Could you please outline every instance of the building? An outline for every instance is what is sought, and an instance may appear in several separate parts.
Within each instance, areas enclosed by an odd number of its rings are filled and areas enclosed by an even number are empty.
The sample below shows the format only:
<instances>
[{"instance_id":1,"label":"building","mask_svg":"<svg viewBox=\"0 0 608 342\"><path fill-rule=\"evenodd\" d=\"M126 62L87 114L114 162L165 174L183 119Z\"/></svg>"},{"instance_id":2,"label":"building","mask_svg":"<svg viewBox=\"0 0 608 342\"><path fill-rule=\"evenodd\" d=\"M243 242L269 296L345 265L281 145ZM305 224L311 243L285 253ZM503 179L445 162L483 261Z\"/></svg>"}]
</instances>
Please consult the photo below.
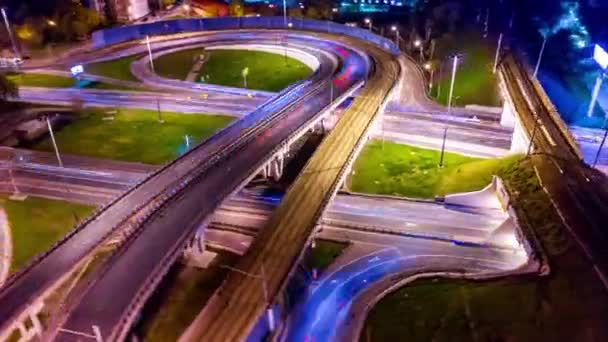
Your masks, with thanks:
<instances>
[{"instance_id":1,"label":"building","mask_svg":"<svg viewBox=\"0 0 608 342\"><path fill-rule=\"evenodd\" d=\"M344 14L351 13L377 13L388 12L394 8L411 7L415 6L418 0L344 0L339 3L339 12Z\"/></svg>"},{"instance_id":2,"label":"building","mask_svg":"<svg viewBox=\"0 0 608 342\"><path fill-rule=\"evenodd\" d=\"M148 0L89 0L89 7L94 9L98 12L118 22L127 22L136 20L150 13L150 10Z\"/></svg>"}]
</instances>

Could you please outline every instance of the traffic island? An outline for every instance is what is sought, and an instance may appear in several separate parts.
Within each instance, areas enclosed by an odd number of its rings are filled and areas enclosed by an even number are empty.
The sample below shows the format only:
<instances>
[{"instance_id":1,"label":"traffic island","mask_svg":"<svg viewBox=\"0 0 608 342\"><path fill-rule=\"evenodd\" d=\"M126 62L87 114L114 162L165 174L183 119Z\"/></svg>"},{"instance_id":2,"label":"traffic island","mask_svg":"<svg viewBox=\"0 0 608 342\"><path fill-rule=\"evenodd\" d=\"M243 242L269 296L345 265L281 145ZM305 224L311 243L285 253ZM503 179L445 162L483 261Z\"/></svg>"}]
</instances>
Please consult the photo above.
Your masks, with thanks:
<instances>
[{"instance_id":1,"label":"traffic island","mask_svg":"<svg viewBox=\"0 0 608 342\"><path fill-rule=\"evenodd\" d=\"M241 49L198 49L185 50L159 56L154 60L156 73L161 76L174 79L186 80L193 66L198 63L203 54L205 61L195 78L196 82L240 88L276 92L281 90L293 83L306 78L312 73L311 68L299 60L282 54ZM247 75L242 74L244 69L248 70Z\"/></svg>"},{"instance_id":2,"label":"traffic island","mask_svg":"<svg viewBox=\"0 0 608 342\"><path fill-rule=\"evenodd\" d=\"M350 191L371 194L398 196L416 198L432 198L452 193L457 193L481 190L491 182L494 175L500 175L501 170L508 168L519 160L521 156L514 156L498 159L482 159L469 157L453 153L446 152L444 156L443 167L439 167L441 156L440 151L426 149L380 140L373 140L367 144L354 164L353 171L347 182L347 186Z\"/></svg>"}]
</instances>

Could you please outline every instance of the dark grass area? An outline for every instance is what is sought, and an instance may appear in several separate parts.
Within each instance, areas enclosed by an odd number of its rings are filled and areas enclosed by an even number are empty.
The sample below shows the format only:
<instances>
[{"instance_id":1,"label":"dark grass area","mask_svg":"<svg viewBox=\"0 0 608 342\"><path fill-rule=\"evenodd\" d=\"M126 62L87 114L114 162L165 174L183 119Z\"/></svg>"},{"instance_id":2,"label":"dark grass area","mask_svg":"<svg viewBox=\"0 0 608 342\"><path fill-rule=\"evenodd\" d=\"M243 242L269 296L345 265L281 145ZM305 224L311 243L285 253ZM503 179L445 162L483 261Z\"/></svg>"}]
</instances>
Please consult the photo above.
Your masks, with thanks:
<instances>
[{"instance_id":1,"label":"dark grass area","mask_svg":"<svg viewBox=\"0 0 608 342\"><path fill-rule=\"evenodd\" d=\"M305 258L303 264L309 270L316 269L320 273L329 267L348 245L348 243L339 242L326 240L316 239L315 244L315 248L310 249Z\"/></svg>"},{"instance_id":2,"label":"dark grass area","mask_svg":"<svg viewBox=\"0 0 608 342\"><path fill-rule=\"evenodd\" d=\"M456 74L452 105L457 106L462 106L474 104L488 106L500 106L501 102L498 90L497 80L492 72L496 42L495 38L482 38L478 32L467 31L451 35L447 34L436 40L435 60L441 61L441 68L436 71L437 78L435 82L440 84L435 86L431 93L437 100L444 105L448 103L449 91L453 63L451 57L457 54L460 56ZM441 90L438 96L438 86Z\"/></svg>"},{"instance_id":3,"label":"dark grass area","mask_svg":"<svg viewBox=\"0 0 608 342\"><path fill-rule=\"evenodd\" d=\"M144 319L139 329L144 341L154 342L177 341L180 335L184 332L219 286L229 271L219 265L234 265L239 256L225 251L217 251L218 255L208 269L200 269L180 264L174 266L161 287L157 291L144 310Z\"/></svg>"}]
</instances>

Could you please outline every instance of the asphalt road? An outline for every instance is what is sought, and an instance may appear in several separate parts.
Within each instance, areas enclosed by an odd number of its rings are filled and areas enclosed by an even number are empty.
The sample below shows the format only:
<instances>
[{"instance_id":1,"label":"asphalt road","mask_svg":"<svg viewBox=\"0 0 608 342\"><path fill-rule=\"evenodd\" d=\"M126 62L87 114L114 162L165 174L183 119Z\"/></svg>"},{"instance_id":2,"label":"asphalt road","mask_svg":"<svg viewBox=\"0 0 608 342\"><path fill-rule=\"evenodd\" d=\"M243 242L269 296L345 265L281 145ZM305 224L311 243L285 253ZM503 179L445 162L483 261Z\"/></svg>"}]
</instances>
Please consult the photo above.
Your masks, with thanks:
<instances>
[{"instance_id":1,"label":"asphalt road","mask_svg":"<svg viewBox=\"0 0 608 342\"><path fill-rule=\"evenodd\" d=\"M329 97L319 95L329 93L329 84L325 82L306 87L305 92L293 98L282 96L280 100L291 106L287 112L282 112L270 121L260 134L240 140L238 145L219 156L215 163L207 167L187 189L175 195L175 199L164 206L146 221L145 227L110 260L110 265L82 297L80 301L67 315L63 328L73 330L87 329L93 321L100 327L104 338L119 339L128 329L145 298L154 289L152 279L159 280L181 251L188 238L201 222L219 206L222 200L240 186L265 162L265 158L273 152L278 145L318 114L329 103ZM351 51L349 60L344 62L350 73L345 82L334 86L336 96L349 89L360 79L364 70L363 60ZM61 333L55 337L61 341L73 340L73 336ZM116 284L121 284L121 291L116 293L115 288ZM115 300L110 301L104 300L110 296Z\"/></svg>"},{"instance_id":2,"label":"asphalt road","mask_svg":"<svg viewBox=\"0 0 608 342\"><path fill-rule=\"evenodd\" d=\"M361 138L366 134L378 110L397 78L399 67L392 57L369 46L364 47L376 61L374 73L369 77L365 86L334 128L317 149L274 212L269 222L246 255L244 255L235 267L251 274L260 274L266 270L265 275L269 298L274 298L282 287L286 278L298 260L322 211L335 192L341 177L354 154ZM195 322L196 326L192 334L192 339L209 341L244 340L252 330L258 318L262 315L267 307L260 288L260 280L235 272L230 272L222 286L221 295L213 297L204 310L206 319ZM349 41L352 46L361 47L362 43Z\"/></svg>"},{"instance_id":3,"label":"asphalt road","mask_svg":"<svg viewBox=\"0 0 608 342\"><path fill-rule=\"evenodd\" d=\"M40 294L57 279L76 264L115 229L131 222L147 211L156 211L158 205L178 187L194 178L193 170L200 170L209 157L220 151L229 149L232 153L219 155L211 160L213 167L207 163L207 172L215 172L215 177L226 176L226 166L218 166L224 161L230 160L231 166L227 167L231 172L234 180L244 177L245 172L251 172L251 167L272 149L290 133L317 112L327 97L306 102L308 97L314 97L315 92L324 92L325 88L307 83L298 88L293 88L289 94L282 94L243 119L234 123L162 170L146 181L143 185L133 189L121 197L108 209L101 212L82 229L77 230L69 239L55 247L29 268L0 290L0 326L6 327L12 317L25 308L30 301ZM157 220L155 225L147 225L136 241L144 240L144 244L154 244L159 241L153 234L160 232L149 227L172 226L179 238L184 232L183 227L188 225L183 221L179 224L168 224ZM283 108L301 103L293 103L295 98L307 103L294 108L289 120L280 125L276 124L281 116L268 122L268 117ZM201 210L183 205L174 213L179 219L196 220ZM253 140L246 134L263 123L272 129L266 129L267 135L256 135L262 138ZM160 259L148 258L127 259L148 261L155 266L161 265ZM213 188L208 197L217 201L221 200L220 192ZM141 278L133 277L131 285L137 290L142 283ZM153 270L153 267L142 267L140 275L144 277ZM112 314L108 313L108 320L114 322L120 318L120 314ZM144 250L149 251L148 246L135 243L129 247L139 246L138 252ZM191 198L194 192L190 191L190 204L199 202L200 197ZM328 64L322 73L332 72L332 67ZM236 152L248 149L256 152L240 154ZM170 244L169 234L166 229L167 238L159 239ZM129 304L133 297L129 297L120 304ZM212 187L220 186L223 182L218 179ZM184 204L184 198L171 204ZM112 330L104 325L104 334ZM221 191L228 191L230 186L222 187ZM213 208L215 202L211 201L209 209ZM126 276L135 272L121 272ZM165 216L160 219L167 220L170 216ZM337 89L337 95L344 89ZM246 143L242 141L243 137L247 138ZM200 189L200 186L194 186L193 189ZM161 254L161 249L155 249ZM143 232L150 232L151 236ZM138 210L143 204L144 208Z\"/></svg>"}]
</instances>

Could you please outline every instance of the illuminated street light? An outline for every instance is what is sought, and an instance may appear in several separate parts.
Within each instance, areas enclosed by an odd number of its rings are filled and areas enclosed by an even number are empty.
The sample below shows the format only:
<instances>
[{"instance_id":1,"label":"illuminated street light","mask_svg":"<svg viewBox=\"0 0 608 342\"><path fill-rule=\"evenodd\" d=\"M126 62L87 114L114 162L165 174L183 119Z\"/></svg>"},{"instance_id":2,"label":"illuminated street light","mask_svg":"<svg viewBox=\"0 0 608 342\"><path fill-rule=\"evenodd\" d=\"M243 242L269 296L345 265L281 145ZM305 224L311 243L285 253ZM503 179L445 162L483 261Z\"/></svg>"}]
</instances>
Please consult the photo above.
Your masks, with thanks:
<instances>
[{"instance_id":1,"label":"illuminated street light","mask_svg":"<svg viewBox=\"0 0 608 342\"><path fill-rule=\"evenodd\" d=\"M534 74L533 75L535 79L537 77L540 66L544 52L546 46L547 40L548 39L547 34L543 34L543 40L539 54L536 65L534 70Z\"/></svg>"},{"instance_id":2,"label":"illuminated street light","mask_svg":"<svg viewBox=\"0 0 608 342\"><path fill-rule=\"evenodd\" d=\"M15 40L8 19L5 9L6 8L0 7L0 11L2 14L7 32L8 32L9 38L11 42L14 51L15 57L20 58L21 58L21 56L18 49L17 48Z\"/></svg>"},{"instance_id":3,"label":"illuminated street light","mask_svg":"<svg viewBox=\"0 0 608 342\"><path fill-rule=\"evenodd\" d=\"M286 4L286 0L283 0L283 11L284 23L284 27L287 27L287 13Z\"/></svg>"},{"instance_id":4,"label":"illuminated street light","mask_svg":"<svg viewBox=\"0 0 608 342\"><path fill-rule=\"evenodd\" d=\"M422 63L424 59L423 52L423 45L421 40L420 39L416 39L414 42L414 47L418 48L419 49L420 61Z\"/></svg>"},{"instance_id":5,"label":"illuminated street light","mask_svg":"<svg viewBox=\"0 0 608 342\"><path fill-rule=\"evenodd\" d=\"M432 63L428 62L424 64L424 69L430 72L429 83L428 88L429 86L429 91L431 91L433 87L434 68L433 67Z\"/></svg>"},{"instance_id":6,"label":"illuminated street light","mask_svg":"<svg viewBox=\"0 0 608 342\"><path fill-rule=\"evenodd\" d=\"M293 23L291 22L288 23L288 28L292 28L293 27Z\"/></svg>"},{"instance_id":7,"label":"illuminated street light","mask_svg":"<svg viewBox=\"0 0 608 342\"><path fill-rule=\"evenodd\" d=\"M601 71L596 80L596 84L592 93L592 97L588 111L587 116L591 117L594 111L599 93L603 80L606 76L606 73L608 69L608 53L600 46L596 44L594 49L594 53L593 57L596 62L600 67Z\"/></svg>"},{"instance_id":8,"label":"illuminated street light","mask_svg":"<svg viewBox=\"0 0 608 342\"><path fill-rule=\"evenodd\" d=\"M503 37L503 33L500 33L498 41L497 47L493 69L493 73L495 74L497 70L500 53Z\"/></svg>"},{"instance_id":9,"label":"illuminated street light","mask_svg":"<svg viewBox=\"0 0 608 342\"><path fill-rule=\"evenodd\" d=\"M373 31L373 27L372 20L369 18L365 18L364 20L365 24L367 24L370 31Z\"/></svg>"},{"instance_id":10,"label":"illuminated street light","mask_svg":"<svg viewBox=\"0 0 608 342\"><path fill-rule=\"evenodd\" d=\"M52 27L55 27L57 25L55 21L49 19L48 21L47 19L47 24Z\"/></svg>"},{"instance_id":11,"label":"illuminated street light","mask_svg":"<svg viewBox=\"0 0 608 342\"><path fill-rule=\"evenodd\" d=\"M392 25L394 26L391 26L391 30L396 33L395 39L395 43L400 50L400 42L401 38L400 37L400 33L397 26L396 25Z\"/></svg>"}]
</instances>

